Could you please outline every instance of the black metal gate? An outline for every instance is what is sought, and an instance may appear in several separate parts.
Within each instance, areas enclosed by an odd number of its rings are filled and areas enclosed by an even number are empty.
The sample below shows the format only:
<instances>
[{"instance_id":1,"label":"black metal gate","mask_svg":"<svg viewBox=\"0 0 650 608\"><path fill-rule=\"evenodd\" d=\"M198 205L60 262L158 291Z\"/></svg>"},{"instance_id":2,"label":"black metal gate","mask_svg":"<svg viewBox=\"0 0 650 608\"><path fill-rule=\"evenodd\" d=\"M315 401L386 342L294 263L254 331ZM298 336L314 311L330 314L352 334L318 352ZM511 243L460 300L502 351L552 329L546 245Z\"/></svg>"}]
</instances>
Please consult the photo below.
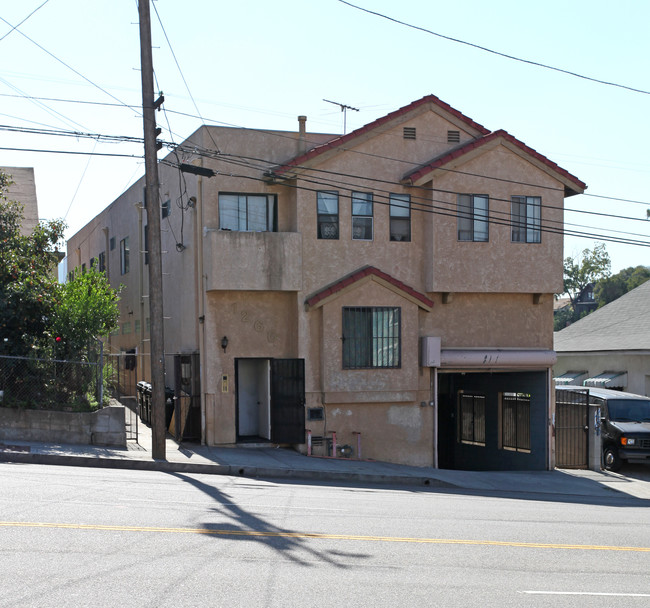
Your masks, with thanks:
<instances>
[{"instance_id":1,"label":"black metal gate","mask_svg":"<svg viewBox=\"0 0 650 608\"><path fill-rule=\"evenodd\" d=\"M588 391L556 390L556 420L555 424L556 468L569 468L584 469L588 468L588 425L589 395Z\"/></svg>"},{"instance_id":2,"label":"black metal gate","mask_svg":"<svg viewBox=\"0 0 650 608\"><path fill-rule=\"evenodd\" d=\"M305 442L305 392L304 359L271 359L271 440L275 443L281 443L300 444Z\"/></svg>"}]
</instances>

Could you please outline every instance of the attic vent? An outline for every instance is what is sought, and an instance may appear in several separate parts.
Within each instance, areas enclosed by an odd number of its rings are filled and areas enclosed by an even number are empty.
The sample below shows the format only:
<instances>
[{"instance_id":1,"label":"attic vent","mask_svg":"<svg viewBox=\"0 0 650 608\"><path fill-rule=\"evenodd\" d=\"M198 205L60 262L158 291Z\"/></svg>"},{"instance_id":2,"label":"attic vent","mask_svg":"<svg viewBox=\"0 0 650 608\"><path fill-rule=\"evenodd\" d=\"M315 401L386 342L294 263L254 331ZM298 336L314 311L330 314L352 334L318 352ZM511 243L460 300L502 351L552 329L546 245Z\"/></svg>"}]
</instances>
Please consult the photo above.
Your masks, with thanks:
<instances>
[{"instance_id":1,"label":"attic vent","mask_svg":"<svg viewBox=\"0 0 650 608\"><path fill-rule=\"evenodd\" d=\"M406 139L411 140L415 140L416 138L416 128L414 127L404 127L403 130L403 138Z\"/></svg>"},{"instance_id":2,"label":"attic vent","mask_svg":"<svg viewBox=\"0 0 650 608\"><path fill-rule=\"evenodd\" d=\"M454 130L449 130L447 134L447 139L448 143L460 143L460 131Z\"/></svg>"}]
</instances>

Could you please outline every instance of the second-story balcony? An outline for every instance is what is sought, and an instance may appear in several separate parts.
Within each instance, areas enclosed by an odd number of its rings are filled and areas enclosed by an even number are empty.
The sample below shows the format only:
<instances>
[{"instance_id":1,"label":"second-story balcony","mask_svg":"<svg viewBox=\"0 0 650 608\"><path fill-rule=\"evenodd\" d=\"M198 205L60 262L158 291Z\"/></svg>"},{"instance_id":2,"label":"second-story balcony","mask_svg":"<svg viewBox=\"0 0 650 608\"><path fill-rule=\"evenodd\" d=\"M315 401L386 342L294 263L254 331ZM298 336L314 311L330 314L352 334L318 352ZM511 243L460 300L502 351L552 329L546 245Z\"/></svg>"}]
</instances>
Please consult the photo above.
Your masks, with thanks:
<instances>
[{"instance_id":1,"label":"second-story balcony","mask_svg":"<svg viewBox=\"0 0 650 608\"><path fill-rule=\"evenodd\" d=\"M300 233L288 232L257 232L204 229L204 272L206 276L206 290L300 291L302 285L302 238Z\"/></svg>"}]
</instances>

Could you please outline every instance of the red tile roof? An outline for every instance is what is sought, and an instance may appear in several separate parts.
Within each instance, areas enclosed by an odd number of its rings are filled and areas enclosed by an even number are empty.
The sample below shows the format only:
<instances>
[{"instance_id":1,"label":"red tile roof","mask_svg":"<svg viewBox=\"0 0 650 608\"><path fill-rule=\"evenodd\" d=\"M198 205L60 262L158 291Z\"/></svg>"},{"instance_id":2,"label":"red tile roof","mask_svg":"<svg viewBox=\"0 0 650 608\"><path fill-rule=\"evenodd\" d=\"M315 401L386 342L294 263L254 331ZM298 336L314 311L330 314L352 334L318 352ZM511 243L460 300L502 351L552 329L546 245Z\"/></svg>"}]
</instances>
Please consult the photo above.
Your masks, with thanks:
<instances>
[{"instance_id":1,"label":"red tile roof","mask_svg":"<svg viewBox=\"0 0 650 608\"><path fill-rule=\"evenodd\" d=\"M403 177L402 182L412 185L429 173L460 157L493 141L496 139L501 138L509 142L527 154L531 156L545 165L553 171L557 173L576 186L574 193L580 193L586 189L586 184L552 161L503 130L498 130L486 136L476 140L471 141L464 145L430 162L407 174Z\"/></svg>"},{"instance_id":2,"label":"red tile roof","mask_svg":"<svg viewBox=\"0 0 650 608\"><path fill-rule=\"evenodd\" d=\"M477 130L483 135L488 135L490 131L441 100L436 96L431 94L426 96L384 116L348 134L337 137L324 144L315 147L303 154L295 157L286 163L274 169L272 173L279 176L293 168L299 166L328 151L343 146L354 139L413 111L428 104L433 104L450 113L473 129Z\"/></svg>"},{"instance_id":3,"label":"red tile roof","mask_svg":"<svg viewBox=\"0 0 650 608\"><path fill-rule=\"evenodd\" d=\"M419 303L423 307L429 310L434 307L434 302L421 293L386 273L372 266L366 266L318 292L313 295L306 300L306 305L312 308L328 297L341 291L347 287L365 278L374 276L383 280L400 290L407 296Z\"/></svg>"}]
</instances>

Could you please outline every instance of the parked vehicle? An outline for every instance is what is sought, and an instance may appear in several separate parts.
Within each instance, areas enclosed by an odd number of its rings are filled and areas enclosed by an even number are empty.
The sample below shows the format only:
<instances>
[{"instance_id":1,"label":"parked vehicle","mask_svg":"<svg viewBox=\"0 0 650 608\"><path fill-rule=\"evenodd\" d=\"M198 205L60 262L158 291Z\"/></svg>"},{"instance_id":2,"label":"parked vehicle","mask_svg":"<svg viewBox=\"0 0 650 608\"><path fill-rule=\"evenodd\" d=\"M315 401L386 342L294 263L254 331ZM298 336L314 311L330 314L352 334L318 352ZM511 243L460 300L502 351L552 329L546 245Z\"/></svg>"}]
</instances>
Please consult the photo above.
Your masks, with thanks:
<instances>
[{"instance_id":1,"label":"parked vehicle","mask_svg":"<svg viewBox=\"0 0 650 608\"><path fill-rule=\"evenodd\" d=\"M556 391L563 390L583 391L589 393L589 404L601 406L601 431L603 455L603 466L606 470L618 471L624 462L637 462L650 463L650 398L634 394L608 389L566 386L556 387Z\"/></svg>"}]
</instances>

